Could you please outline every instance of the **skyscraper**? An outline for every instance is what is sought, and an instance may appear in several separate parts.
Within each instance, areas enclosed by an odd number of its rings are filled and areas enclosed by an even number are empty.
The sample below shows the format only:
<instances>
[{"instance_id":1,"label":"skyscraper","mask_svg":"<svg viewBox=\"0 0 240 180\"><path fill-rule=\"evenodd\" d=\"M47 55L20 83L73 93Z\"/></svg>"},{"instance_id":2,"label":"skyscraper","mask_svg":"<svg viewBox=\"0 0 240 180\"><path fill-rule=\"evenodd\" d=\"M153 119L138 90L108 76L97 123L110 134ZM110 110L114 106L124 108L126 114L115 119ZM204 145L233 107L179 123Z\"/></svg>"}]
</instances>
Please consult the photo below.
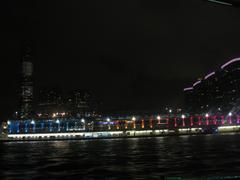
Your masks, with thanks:
<instances>
[{"instance_id":1,"label":"skyscraper","mask_svg":"<svg viewBox=\"0 0 240 180\"><path fill-rule=\"evenodd\" d=\"M214 71L208 74L204 77L195 82L192 86L184 89L185 100L185 104L186 108L189 112L198 113L219 113L240 112L240 80L239 76L240 72L240 58L236 58L229 61Z\"/></svg>"},{"instance_id":2,"label":"skyscraper","mask_svg":"<svg viewBox=\"0 0 240 180\"><path fill-rule=\"evenodd\" d=\"M74 116L89 116L93 114L93 102L91 94L87 91L83 90L76 90L72 92L71 92L68 97L67 100L66 105L69 113L73 115Z\"/></svg>"},{"instance_id":3,"label":"skyscraper","mask_svg":"<svg viewBox=\"0 0 240 180\"><path fill-rule=\"evenodd\" d=\"M24 55L22 59L21 66L21 79L20 98L20 112L19 116L22 118L27 118L31 116L33 104L33 64L31 54L31 48L27 47L24 51Z\"/></svg>"},{"instance_id":4,"label":"skyscraper","mask_svg":"<svg viewBox=\"0 0 240 180\"><path fill-rule=\"evenodd\" d=\"M46 116L46 115L50 116L54 113L59 112L64 112L65 110L65 108L63 106L63 93L61 89L57 88L47 88L40 90L38 101L38 105L37 109L41 114Z\"/></svg>"}]
</instances>

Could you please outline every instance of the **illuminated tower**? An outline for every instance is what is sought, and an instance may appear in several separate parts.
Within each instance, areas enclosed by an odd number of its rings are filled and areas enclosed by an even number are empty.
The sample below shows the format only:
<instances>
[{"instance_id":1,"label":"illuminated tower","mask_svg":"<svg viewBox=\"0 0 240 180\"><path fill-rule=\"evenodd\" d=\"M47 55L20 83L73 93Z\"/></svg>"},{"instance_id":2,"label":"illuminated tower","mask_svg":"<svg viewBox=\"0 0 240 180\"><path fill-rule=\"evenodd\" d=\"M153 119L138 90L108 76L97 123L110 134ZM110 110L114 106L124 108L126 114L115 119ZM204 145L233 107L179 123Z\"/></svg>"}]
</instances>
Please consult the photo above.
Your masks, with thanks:
<instances>
[{"instance_id":1,"label":"illuminated tower","mask_svg":"<svg viewBox=\"0 0 240 180\"><path fill-rule=\"evenodd\" d=\"M31 117L33 102L33 76L32 78L33 72L33 64L31 54L31 48L27 47L24 52L25 53L22 60L21 65L21 80L20 99L20 114L19 114L21 118L28 118L30 115Z\"/></svg>"}]
</instances>

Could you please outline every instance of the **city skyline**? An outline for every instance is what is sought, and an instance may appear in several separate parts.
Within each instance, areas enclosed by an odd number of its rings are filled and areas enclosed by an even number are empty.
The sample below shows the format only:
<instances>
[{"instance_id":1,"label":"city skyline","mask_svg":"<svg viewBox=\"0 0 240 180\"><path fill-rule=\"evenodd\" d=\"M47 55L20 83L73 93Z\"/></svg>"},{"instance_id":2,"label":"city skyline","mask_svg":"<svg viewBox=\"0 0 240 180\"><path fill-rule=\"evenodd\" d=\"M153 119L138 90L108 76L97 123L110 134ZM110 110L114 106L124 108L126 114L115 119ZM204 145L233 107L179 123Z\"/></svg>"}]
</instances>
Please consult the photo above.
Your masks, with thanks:
<instances>
[{"instance_id":1,"label":"city skyline","mask_svg":"<svg viewBox=\"0 0 240 180\"><path fill-rule=\"evenodd\" d=\"M0 142L1 168L0 179L121 179L240 179L239 171L240 158L239 154L240 120L240 0L123 0L119 1L109 0L78 1L74 0L4 0L0 2L0 36L1 40L0 57Z\"/></svg>"},{"instance_id":2,"label":"city skyline","mask_svg":"<svg viewBox=\"0 0 240 180\"><path fill-rule=\"evenodd\" d=\"M21 1L3 2L2 11L4 19L2 31L5 35L1 43L5 45L1 54L1 58L6 60L1 62L4 68L1 72L1 80L5 87L2 91L0 106L3 110L0 116L5 117L14 111L16 105L19 70L25 40L30 40L32 44L34 62L36 67L34 76L37 88L44 86L49 86L70 89L91 89L104 103L105 109L133 110L137 109L156 110L166 106L183 106L183 96L182 89L195 80L224 63L229 59L239 57L238 38L238 32L240 28L238 22L239 10L207 3L203 1L187 1L169 2L138 2L133 1L125 2L94 2L90 3L84 2L73 2L67 3L63 1L53 2L39 2ZM177 17L174 12L179 13ZM15 7L14 11L10 9ZM206 43L208 39L212 40Z\"/></svg>"}]
</instances>

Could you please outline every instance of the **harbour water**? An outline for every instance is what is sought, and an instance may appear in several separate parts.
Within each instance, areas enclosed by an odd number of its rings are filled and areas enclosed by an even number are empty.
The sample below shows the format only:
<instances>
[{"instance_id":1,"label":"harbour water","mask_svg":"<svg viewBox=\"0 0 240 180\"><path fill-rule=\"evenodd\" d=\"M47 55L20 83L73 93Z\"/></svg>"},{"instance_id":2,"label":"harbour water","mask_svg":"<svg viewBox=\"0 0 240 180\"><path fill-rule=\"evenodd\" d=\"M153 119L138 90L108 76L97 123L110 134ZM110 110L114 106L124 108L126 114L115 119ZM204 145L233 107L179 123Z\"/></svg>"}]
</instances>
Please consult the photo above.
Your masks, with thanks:
<instances>
[{"instance_id":1,"label":"harbour water","mask_svg":"<svg viewBox=\"0 0 240 180\"><path fill-rule=\"evenodd\" d=\"M231 134L202 135L158 137L119 139L100 139L96 140L56 141L30 142L1 142L0 146L1 168L0 179L95 179L159 179L163 176L174 177L196 178L205 177L237 177L240 173L240 134L229 133Z\"/></svg>"}]
</instances>

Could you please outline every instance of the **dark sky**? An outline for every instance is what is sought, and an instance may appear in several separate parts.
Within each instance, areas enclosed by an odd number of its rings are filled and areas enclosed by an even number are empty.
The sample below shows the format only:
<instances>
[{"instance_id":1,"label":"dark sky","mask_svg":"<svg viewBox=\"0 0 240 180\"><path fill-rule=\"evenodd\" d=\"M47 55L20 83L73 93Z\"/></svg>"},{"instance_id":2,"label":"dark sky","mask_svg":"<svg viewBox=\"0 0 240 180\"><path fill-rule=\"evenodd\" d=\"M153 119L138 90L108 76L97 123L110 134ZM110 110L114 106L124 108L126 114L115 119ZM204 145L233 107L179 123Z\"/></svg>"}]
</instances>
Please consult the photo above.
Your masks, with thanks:
<instances>
[{"instance_id":1,"label":"dark sky","mask_svg":"<svg viewBox=\"0 0 240 180\"><path fill-rule=\"evenodd\" d=\"M23 45L26 40L31 40L35 67L35 81L38 88L44 86L61 87L67 89L90 89L97 97L103 101L105 109L117 109L121 110L144 109L148 110L160 108L167 105L176 105L181 106L183 102L182 88L189 85L198 78L215 69L229 59L240 55L240 9L216 5L199 0L154 0L150 1L142 0L123 0L119 1L107 0L94 0L90 1L72 0L2 0L0 4L0 42L2 46L0 55L1 79L0 117L4 117L8 113L14 110L16 106L19 75L19 64L22 54Z\"/></svg>"}]
</instances>

